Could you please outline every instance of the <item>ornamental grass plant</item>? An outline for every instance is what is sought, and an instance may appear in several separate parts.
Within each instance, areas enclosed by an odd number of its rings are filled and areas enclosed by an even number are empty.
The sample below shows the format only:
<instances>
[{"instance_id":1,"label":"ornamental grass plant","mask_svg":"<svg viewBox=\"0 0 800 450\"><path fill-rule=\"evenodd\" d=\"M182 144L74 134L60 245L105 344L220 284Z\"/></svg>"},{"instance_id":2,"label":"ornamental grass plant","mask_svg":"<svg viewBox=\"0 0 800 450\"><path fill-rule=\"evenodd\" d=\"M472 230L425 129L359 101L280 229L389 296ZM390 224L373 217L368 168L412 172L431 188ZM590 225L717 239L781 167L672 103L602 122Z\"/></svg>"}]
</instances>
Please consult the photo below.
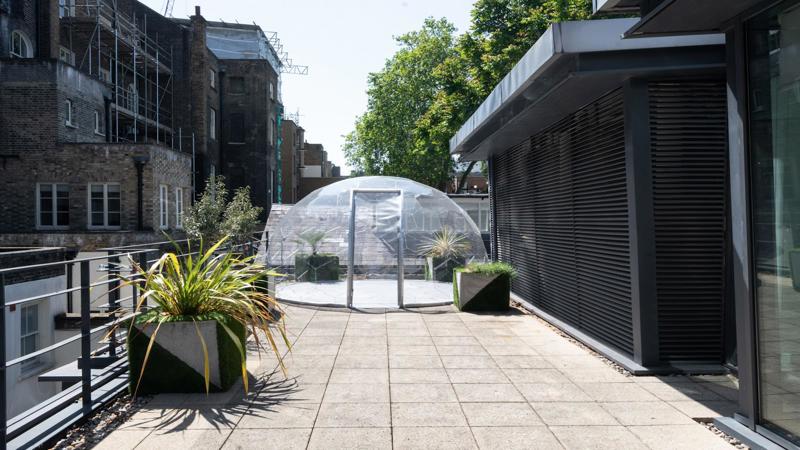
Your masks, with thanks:
<instances>
[{"instance_id":1,"label":"ornamental grass plant","mask_svg":"<svg viewBox=\"0 0 800 450\"><path fill-rule=\"evenodd\" d=\"M249 390L246 363L246 349L241 338L226 322L235 321L251 334L258 350L273 351L285 372L278 346L279 339L289 347L281 306L275 299L259 288L259 282L266 276L275 275L264 266L256 263L254 256L244 257L220 251L227 238L223 238L207 249L203 249L202 240L198 250L194 253L191 248L183 255L176 245L176 252L166 253L148 267L143 267L131 260L133 276L123 277L123 286L133 286L141 292L134 307L135 318L130 322L129 337L135 325L143 329L153 327L133 394L135 396L144 375L148 360L160 328L171 322L193 322L197 333L198 343L197 351L203 354L205 390L208 394L210 384L208 344L201 334L198 322L215 320L235 344L241 358L241 373L245 391Z\"/></svg>"},{"instance_id":2,"label":"ornamental grass plant","mask_svg":"<svg viewBox=\"0 0 800 450\"><path fill-rule=\"evenodd\" d=\"M426 239L419 248L419 253L427 257L444 258L458 258L463 256L471 250L471 244L464 233L458 233L448 226L444 226L431 237Z\"/></svg>"}]
</instances>

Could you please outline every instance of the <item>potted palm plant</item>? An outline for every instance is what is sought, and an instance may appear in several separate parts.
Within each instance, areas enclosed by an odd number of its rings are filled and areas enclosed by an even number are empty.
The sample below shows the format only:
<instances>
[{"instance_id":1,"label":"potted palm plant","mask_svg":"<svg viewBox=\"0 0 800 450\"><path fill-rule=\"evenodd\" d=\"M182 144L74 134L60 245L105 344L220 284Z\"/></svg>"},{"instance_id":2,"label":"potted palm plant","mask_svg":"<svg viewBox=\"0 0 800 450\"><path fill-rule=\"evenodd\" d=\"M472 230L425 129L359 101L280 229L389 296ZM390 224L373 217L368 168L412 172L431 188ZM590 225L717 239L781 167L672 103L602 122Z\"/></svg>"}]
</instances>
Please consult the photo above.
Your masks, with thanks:
<instances>
[{"instance_id":1,"label":"potted palm plant","mask_svg":"<svg viewBox=\"0 0 800 450\"><path fill-rule=\"evenodd\" d=\"M311 253L298 252L295 256L295 277L296 281L306 281L313 282L338 280L340 272L339 261L339 257L334 254L319 252L319 245L327 234L323 231L309 230L298 234L298 239L294 241L302 247L306 245L310 248Z\"/></svg>"},{"instance_id":2,"label":"potted palm plant","mask_svg":"<svg viewBox=\"0 0 800 450\"><path fill-rule=\"evenodd\" d=\"M471 244L464 234L457 233L447 226L446 226L435 233L420 246L419 251L426 258L425 273L426 280L433 280L443 282L451 282L453 278L453 272L456 267L462 266L466 263L465 254L471 250Z\"/></svg>"},{"instance_id":3,"label":"potted palm plant","mask_svg":"<svg viewBox=\"0 0 800 450\"><path fill-rule=\"evenodd\" d=\"M463 268L456 268L453 283L454 304L462 311L480 312L485 311L504 311L509 308L510 300L510 281L517 276L516 270L509 264L502 262L492 262L488 263L472 263Z\"/></svg>"},{"instance_id":4,"label":"potted palm plant","mask_svg":"<svg viewBox=\"0 0 800 450\"><path fill-rule=\"evenodd\" d=\"M134 275L124 278L123 286L133 286L141 293L134 307L135 317L129 321L127 343L130 366L130 390L133 395L176 392L201 392L226 391L241 375L245 392L248 388L245 341L249 332L258 350L272 350L283 365L276 341L281 338L288 348L285 326L280 318L280 305L255 285L268 270L254 261L254 257L243 257L218 252L226 237L206 250L201 247L195 258L190 248L187 254L165 253L147 269L131 261Z\"/></svg>"}]
</instances>

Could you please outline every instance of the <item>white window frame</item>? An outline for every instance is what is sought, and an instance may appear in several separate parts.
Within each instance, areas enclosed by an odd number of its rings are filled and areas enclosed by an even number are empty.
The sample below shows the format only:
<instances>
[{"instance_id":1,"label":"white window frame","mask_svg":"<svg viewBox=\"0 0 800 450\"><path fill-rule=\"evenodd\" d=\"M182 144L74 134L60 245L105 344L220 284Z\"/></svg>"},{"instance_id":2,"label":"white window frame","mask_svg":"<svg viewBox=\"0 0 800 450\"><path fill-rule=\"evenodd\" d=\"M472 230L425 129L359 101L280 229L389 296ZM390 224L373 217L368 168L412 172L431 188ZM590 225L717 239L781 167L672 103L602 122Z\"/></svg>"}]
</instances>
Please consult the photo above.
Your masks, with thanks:
<instances>
[{"instance_id":1,"label":"white window frame","mask_svg":"<svg viewBox=\"0 0 800 450\"><path fill-rule=\"evenodd\" d=\"M59 17L63 18L64 17L75 17L75 0L59 0Z\"/></svg>"},{"instance_id":2,"label":"white window frame","mask_svg":"<svg viewBox=\"0 0 800 450\"><path fill-rule=\"evenodd\" d=\"M175 210L175 225L176 229L183 229L183 213L184 215L183 206L183 189L180 187L175 187L175 201L176 205Z\"/></svg>"},{"instance_id":3,"label":"white window frame","mask_svg":"<svg viewBox=\"0 0 800 450\"><path fill-rule=\"evenodd\" d=\"M101 111L95 110L94 113L94 130L95 134L103 136L105 136L105 134L103 128L103 117L100 112Z\"/></svg>"},{"instance_id":4,"label":"white window frame","mask_svg":"<svg viewBox=\"0 0 800 450\"><path fill-rule=\"evenodd\" d=\"M122 193L120 183L112 182L94 182L88 183L87 190L87 228L94 230L116 230L121 229L122 219ZM92 187L97 185L103 186L103 225L92 225L92 200L91 196L92 192ZM109 213L108 202L109 198L108 191L109 186L119 186L120 202L120 208L119 212L120 216L120 225L109 225Z\"/></svg>"},{"instance_id":5,"label":"white window frame","mask_svg":"<svg viewBox=\"0 0 800 450\"><path fill-rule=\"evenodd\" d=\"M271 100L275 100L275 86L273 82L270 82L269 85L269 95Z\"/></svg>"},{"instance_id":6,"label":"white window frame","mask_svg":"<svg viewBox=\"0 0 800 450\"><path fill-rule=\"evenodd\" d=\"M20 312L20 337L19 341L20 345L20 357L36 352L41 348L41 333L40 318L39 303L31 303L23 305L19 310ZM27 332L23 334L23 321L25 317L26 310L34 309L34 313L36 317L36 328L34 331L26 330ZM40 362L38 358L32 358L21 363L20 368L23 373L38 365ZM34 336L35 345L33 350L23 354L23 340Z\"/></svg>"},{"instance_id":7,"label":"white window frame","mask_svg":"<svg viewBox=\"0 0 800 450\"><path fill-rule=\"evenodd\" d=\"M168 221L169 211L168 202L169 198L168 191L168 186L162 183L159 187L159 225L160 229L168 229L169 225Z\"/></svg>"},{"instance_id":8,"label":"white window frame","mask_svg":"<svg viewBox=\"0 0 800 450\"><path fill-rule=\"evenodd\" d=\"M27 35L23 32L19 30L14 30L11 34L11 39L10 56L13 58L33 58L32 49L32 45L30 40ZM19 51L15 51L15 41L19 40L20 46ZM22 47L24 44L24 48Z\"/></svg>"},{"instance_id":9,"label":"white window frame","mask_svg":"<svg viewBox=\"0 0 800 450\"><path fill-rule=\"evenodd\" d=\"M68 201L69 205L69 185L66 183L36 183L36 204L35 208L36 220L36 228L44 230L64 230L69 229L69 222L65 225L59 225L57 219L58 215L57 204L58 199L57 194L57 185L67 185ZM52 196L52 203L51 207L52 221L53 225L41 225L41 202L40 197L43 187L50 189Z\"/></svg>"},{"instance_id":10,"label":"white window frame","mask_svg":"<svg viewBox=\"0 0 800 450\"><path fill-rule=\"evenodd\" d=\"M63 46L59 46L59 60L66 63L75 66L75 53Z\"/></svg>"},{"instance_id":11,"label":"white window frame","mask_svg":"<svg viewBox=\"0 0 800 450\"><path fill-rule=\"evenodd\" d=\"M73 110L73 103L71 99L65 99L65 110L66 112L65 125L69 127L76 127L73 120L74 111Z\"/></svg>"},{"instance_id":12,"label":"white window frame","mask_svg":"<svg viewBox=\"0 0 800 450\"><path fill-rule=\"evenodd\" d=\"M110 84L111 82L111 71L106 69L100 68L99 71L99 78L103 81Z\"/></svg>"},{"instance_id":13,"label":"white window frame","mask_svg":"<svg viewBox=\"0 0 800 450\"><path fill-rule=\"evenodd\" d=\"M210 68L209 69L209 84L211 88L216 89L216 74L214 70Z\"/></svg>"},{"instance_id":14,"label":"white window frame","mask_svg":"<svg viewBox=\"0 0 800 450\"><path fill-rule=\"evenodd\" d=\"M209 107L209 138L212 140L216 140L216 111L213 107Z\"/></svg>"}]
</instances>

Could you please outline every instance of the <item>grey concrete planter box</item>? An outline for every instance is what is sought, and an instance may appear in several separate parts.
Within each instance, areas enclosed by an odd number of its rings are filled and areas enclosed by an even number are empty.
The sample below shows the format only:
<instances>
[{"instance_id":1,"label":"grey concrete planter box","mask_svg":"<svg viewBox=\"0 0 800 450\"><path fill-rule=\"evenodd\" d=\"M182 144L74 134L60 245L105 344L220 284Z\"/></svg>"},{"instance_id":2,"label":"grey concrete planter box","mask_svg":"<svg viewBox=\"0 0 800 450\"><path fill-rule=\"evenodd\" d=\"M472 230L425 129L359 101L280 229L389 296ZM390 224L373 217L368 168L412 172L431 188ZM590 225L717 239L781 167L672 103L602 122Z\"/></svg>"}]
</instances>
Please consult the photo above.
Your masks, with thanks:
<instances>
[{"instance_id":1,"label":"grey concrete planter box","mask_svg":"<svg viewBox=\"0 0 800 450\"><path fill-rule=\"evenodd\" d=\"M339 280L340 274L340 265L339 257L335 255L317 253L313 255L303 254L297 254L295 257L295 277L296 281L301 282L333 281Z\"/></svg>"},{"instance_id":2,"label":"grey concrete planter box","mask_svg":"<svg viewBox=\"0 0 800 450\"><path fill-rule=\"evenodd\" d=\"M461 311L470 312L496 312L508 310L510 305L510 277L506 275L488 275L465 272L457 268L454 273L454 303Z\"/></svg>"},{"instance_id":3,"label":"grey concrete planter box","mask_svg":"<svg viewBox=\"0 0 800 450\"><path fill-rule=\"evenodd\" d=\"M135 324L127 341L130 370L130 389L133 393L139 383L137 395L164 393L206 393L204 377L204 360L202 346L193 321L180 321L162 324L155 339L140 384L139 376L150 339L156 326L152 324L145 327L139 323ZM210 392L227 391L241 375L241 355L237 346L229 334L216 319L196 322L206 345L209 359L210 379ZM227 327L237 335L241 346L245 346L246 331L240 323L228 318L221 318Z\"/></svg>"}]
</instances>

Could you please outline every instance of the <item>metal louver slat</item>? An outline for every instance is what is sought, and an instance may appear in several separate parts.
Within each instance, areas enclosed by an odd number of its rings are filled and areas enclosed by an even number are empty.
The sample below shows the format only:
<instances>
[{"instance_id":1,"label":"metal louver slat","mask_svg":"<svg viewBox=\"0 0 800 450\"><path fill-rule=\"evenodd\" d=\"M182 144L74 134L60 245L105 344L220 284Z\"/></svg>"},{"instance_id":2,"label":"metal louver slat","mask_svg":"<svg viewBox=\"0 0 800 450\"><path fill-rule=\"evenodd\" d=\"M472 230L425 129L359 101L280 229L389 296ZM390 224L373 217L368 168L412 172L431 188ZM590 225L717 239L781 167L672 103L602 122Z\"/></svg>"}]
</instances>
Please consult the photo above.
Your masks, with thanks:
<instances>
[{"instance_id":1,"label":"metal louver slat","mask_svg":"<svg viewBox=\"0 0 800 450\"><path fill-rule=\"evenodd\" d=\"M516 266L520 275L513 283L513 290L532 304L604 342L629 354L633 351L630 258L622 91L617 89L562 120L547 130L496 156L493 162L497 243L498 258Z\"/></svg>"},{"instance_id":2,"label":"metal louver slat","mask_svg":"<svg viewBox=\"0 0 800 450\"><path fill-rule=\"evenodd\" d=\"M727 189L727 154L726 91L724 81L680 80L676 81L652 81L648 83L650 127L657 300L660 358L670 362L721 363L723 356L723 319L724 315Z\"/></svg>"}]
</instances>

